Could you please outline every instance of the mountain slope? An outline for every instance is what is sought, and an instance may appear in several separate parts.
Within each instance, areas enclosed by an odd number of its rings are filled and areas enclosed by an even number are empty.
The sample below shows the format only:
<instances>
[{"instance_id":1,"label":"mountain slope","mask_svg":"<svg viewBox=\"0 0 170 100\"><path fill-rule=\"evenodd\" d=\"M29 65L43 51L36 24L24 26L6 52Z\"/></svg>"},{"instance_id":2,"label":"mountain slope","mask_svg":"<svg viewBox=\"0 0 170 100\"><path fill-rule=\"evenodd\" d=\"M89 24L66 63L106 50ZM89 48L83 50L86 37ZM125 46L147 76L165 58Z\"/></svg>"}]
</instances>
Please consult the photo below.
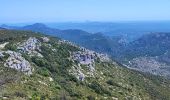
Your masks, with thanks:
<instances>
[{"instance_id":1,"label":"mountain slope","mask_svg":"<svg viewBox=\"0 0 170 100\"><path fill-rule=\"evenodd\" d=\"M144 36L140 38L135 41L134 41L128 45L128 51L132 50L130 51L135 52L141 52L139 56L141 55L142 56L146 55L151 56L158 56L164 54L165 52L170 50L170 34L168 33L150 33L152 34L144 35Z\"/></svg>"},{"instance_id":2,"label":"mountain slope","mask_svg":"<svg viewBox=\"0 0 170 100\"><path fill-rule=\"evenodd\" d=\"M110 60L106 55L100 54L81 47L79 47L69 42L60 40L56 38L50 37L35 33L27 31L0 30L0 39L1 43L0 54L0 99L10 99L15 100L22 99L43 99L80 100L98 100L102 99L121 100L127 99L138 100L169 100L170 96L169 94L170 90L169 86L170 84L169 80L163 79L165 78L145 74L130 70L123 67L115 62Z\"/></svg>"},{"instance_id":3,"label":"mountain slope","mask_svg":"<svg viewBox=\"0 0 170 100\"><path fill-rule=\"evenodd\" d=\"M104 36L102 33L96 33L92 34L85 31L72 29L68 30L59 30L47 27L46 25L39 23L31 25L19 28L15 28L15 29L24 30L29 30L37 32L41 32L45 34L48 34L53 36L57 36L63 39L68 40L75 43L79 45L98 52L105 53L109 55L114 59L119 62L128 66L128 68L132 68L139 71L152 73L153 74L164 76L169 78L170 76L169 72L170 66L169 68L170 62L169 56L170 48L169 49L170 45L170 37L168 33L155 33L147 34L136 40L129 43L122 37L120 36L116 36L112 38Z\"/></svg>"},{"instance_id":4,"label":"mountain slope","mask_svg":"<svg viewBox=\"0 0 170 100\"><path fill-rule=\"evenodd\" d=\"M120 54L122 55L121 60L128 65L129 65L129 68L133 68L133 69L145 72L147 72L158 75L165 76L169 78L170 78L170 66L169 68L170 62L169 56L170 48L170 34L168 33L151 33L149 34L144 36L130 43L125 47L122 50Z\"/></svg>"}]
</instances>

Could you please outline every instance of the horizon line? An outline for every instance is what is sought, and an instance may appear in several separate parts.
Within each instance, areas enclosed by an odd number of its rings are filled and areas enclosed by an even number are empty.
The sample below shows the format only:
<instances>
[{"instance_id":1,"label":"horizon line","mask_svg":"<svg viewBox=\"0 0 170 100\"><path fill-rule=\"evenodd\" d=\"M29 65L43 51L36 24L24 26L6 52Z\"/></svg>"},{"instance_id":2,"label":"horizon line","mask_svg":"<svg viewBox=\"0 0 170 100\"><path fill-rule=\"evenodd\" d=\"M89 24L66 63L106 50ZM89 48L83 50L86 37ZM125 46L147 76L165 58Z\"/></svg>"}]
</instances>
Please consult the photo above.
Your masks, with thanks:
<instances>
[{"instance_id":1,"label":"horizon line","mask_svg":"<svg viewBox=\"0 0 170 100\"><path fill-rule=\"evenodd\" d=\"M39 21L35 21L25 22L27 21L23 22L0 22L1 25L6 24L28 24L41 23L45 23L43 24L48 23L123 23L138 22L170 22L170 20L124 20L110 21L95 21L85 20L83 21L43 21L45 22Z\"/></svg>"}]
</instances>

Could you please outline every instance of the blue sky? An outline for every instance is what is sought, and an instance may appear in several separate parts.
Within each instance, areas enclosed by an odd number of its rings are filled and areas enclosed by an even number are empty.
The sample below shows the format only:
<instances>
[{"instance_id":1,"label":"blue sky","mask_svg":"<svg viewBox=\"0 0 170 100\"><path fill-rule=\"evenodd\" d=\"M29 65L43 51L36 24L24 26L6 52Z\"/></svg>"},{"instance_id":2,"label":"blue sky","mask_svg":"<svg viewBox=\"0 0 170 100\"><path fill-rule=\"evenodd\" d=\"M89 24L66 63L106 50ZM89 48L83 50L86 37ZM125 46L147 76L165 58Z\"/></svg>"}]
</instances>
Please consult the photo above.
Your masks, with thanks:
<instances>
[{"instance_id":1,"label":"blue sky","mask_svg":"<svg viewBox=\"0 0 170 100\"><path fill-rule=\"evenodd\" d=\"M170 0L0 0L0 23L12 23L33 22L58 22L77 21L128 21L132 21L153 20L170 20Z\"/></svg>"}]
</instances>

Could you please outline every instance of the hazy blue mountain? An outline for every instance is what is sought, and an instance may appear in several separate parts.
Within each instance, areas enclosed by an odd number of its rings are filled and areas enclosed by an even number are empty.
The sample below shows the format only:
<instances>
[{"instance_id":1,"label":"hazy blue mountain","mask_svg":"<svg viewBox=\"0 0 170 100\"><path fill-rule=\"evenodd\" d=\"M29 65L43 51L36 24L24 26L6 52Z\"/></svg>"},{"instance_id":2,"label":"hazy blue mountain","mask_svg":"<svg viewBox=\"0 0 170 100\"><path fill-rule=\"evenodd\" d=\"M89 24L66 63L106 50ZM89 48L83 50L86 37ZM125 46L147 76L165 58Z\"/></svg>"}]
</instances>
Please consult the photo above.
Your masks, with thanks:
<instances>
[{"instance_id":1,"label":"hazy blue mountain","mask_svg":"<svg viewBox=\"0 0 170 100\"><path fill-rule=\"evenodd\" d=\"M30 30L36 32L40 32L45 34L59 37L63 39L68 40L77 44L85 47L89 49L94 50L98 52L102 52L110 54L114 51L116 51L118 50L114 48L118 48L125 44L126 44L127 40L120 36L110 37L103 35L103 33L90 33L82 30L76 29L59 30L57 29L51 28L45 25L40 23L36 23L36 24L24 26L25 27L13 27L13 29L24 30ZM8 27L7 25L4 27ZM10 29L11 29L10 25L9 28Z\"/></svg>"},{"instance_id":2,"label":"hazy blue mountain","mask_svg":"<svg viewBox=\"0 0 170 100\"><path fill-rule=\"evenodd\" d=\"M5 28L0 27L0 30L5 29Z\"/></svg>"},{"instance_id":3,"label":"hazy blue mountain","mask_svg":"<svg viewBox=\"0 0 170 100\"><path fill-rule=\"evenodd\" d=\"M23 26L25 27L21 27L18 29L25 30L29 30L37 32L40 32L46 34L53 35L57 35L61 34L61 31L57 29L50 28L45 25L41 23L34 23L36 24L29 25Z\"/></svg>"},{"instance_id":4,"label":"hazy blue mountain","mask_svg":"<svg viewBox=\"0 0 170 100\"><path fill-rule=\"evenodd\" d=\"M79 29L84 30L88 32L93 33L102 32L104 35L109 36L120 36L120 35L125 37L130 41L132 41L136 39L145 34L152 32L169 32L170 30L170 21L140 21L142 22L136 21L132 21L134 22L91 22L73 23L69 22L65 23L47 23L48 26L59 29Z\"/></svg>"},{"instance_id":5,"label":"hazy blue mountain","mask_svg":"<svg viewBox=\"0 0 170 100\"><path fill-rule=\"evenodd\" d=\"M17 29L21 27L15 26L9 26L11 25L2 24L1 26L2 28L11 29Z\"/></svg>"},{"instance_id":6,"label":"hazy blue mountain","mask_svg":"<svg viewBox=\"0 0 170 100\"><path fill-rule=\"evenodd\" d=\"M170 31L169 24L170 26L170 21L142 21L144 22L137 21L133 21L131 22L84 22L76 23L72 22L71 24L71 22L63 23L46 23L48 26L59 29L79 29L84 30L90 32L95 32L93 33L100 32L108 32L114 31L117 33L112 33L113 35L118 33L116 32L153 32L151 31L155 32L159 32Z\"/></svg>"}]
</instances>

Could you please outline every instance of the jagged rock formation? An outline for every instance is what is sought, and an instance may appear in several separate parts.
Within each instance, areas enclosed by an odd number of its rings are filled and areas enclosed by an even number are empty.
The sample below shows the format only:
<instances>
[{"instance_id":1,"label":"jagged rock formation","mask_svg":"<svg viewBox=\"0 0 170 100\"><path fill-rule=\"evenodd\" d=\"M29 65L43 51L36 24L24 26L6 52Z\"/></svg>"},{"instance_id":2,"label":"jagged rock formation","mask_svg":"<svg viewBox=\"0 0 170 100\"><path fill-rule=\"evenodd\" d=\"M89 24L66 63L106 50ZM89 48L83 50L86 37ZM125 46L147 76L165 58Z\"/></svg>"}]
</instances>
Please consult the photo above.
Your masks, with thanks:
<instances>
[{"instance_id":1,"label":"jagged rock formation","mask_svg":"<svg viewBox=\"0 0 170 100\"><path fill-rule=\"evenodd\" d=\"M19 52L11 51L10 50L6 51L0 51L0 56L2 59L5 55L3 54L8 54L9 56L6 60L4 64L5 67L7 67L15 69L25 73L25 74L30 75L32 74L33 69L30 63L24 58L23 58L21 53L18 53L21 52L26 53L31 56L33 56L44 57L37 51L41 51L40 48L41 44L40 40L39 40L34 37L30 37L29 39L22 43L17 47L17 49ZM50 39L46 37L42 37L43 41L44 42L48 42L49 40ZM1 49L2 49L10 42L6 42L6 43L0 45Z\"/></svg>"},{"instance_id":2,"label":"jagged rock formation","mask_svg":"<svg viewBox=\"0 0 170 100\"><path fill-rule=\"evenodd\" d=\"M21 54L16 52L10 51L7 51L3 53L9 54L9 56L5 63L4 64L5 67L7 67L15 69L23 72L28 75L31 75L32 74L32 70L33 70L30 64L26 59L25 61L25 57L24 59Z\"/></svg>"},{"instance_id":3,"label":"jagged rock formation","mask_svg":"<svg viewBox=\"0 0 170 100\"><path fill-rule=\"evenodd\" d=\"M75 61L79 62L78 63L78 65L77 66L73 66L71 70L70 69L70 73L71 73L77 77L77 79L81 80L82 82L85 78L86 77L95 77L95 60L100 60L102 62L108 62L112 60L105 54L97 53L91 50L85 49L87 48L80 47L80 49L79 47L80 51L74 52L73 53L71 58ZM89 70L84 70L82 67L82 66L86 66L88 69Z\"/></svg>"},{"instance_id":4,"label":"jagged rock formation","mask_svg":"<svg viewBox=\"0 0 170 100\"><path fill-rule=\"evenodd\" d=\"M20 44L17 49L21 51L21 52L28 53L30 55L37 55L41 57L44 57L38 52L36 51L41 51L40 48L41 44L39 40L34 37L30 37L26 42Z\"/></svg>"}]
</instances>

